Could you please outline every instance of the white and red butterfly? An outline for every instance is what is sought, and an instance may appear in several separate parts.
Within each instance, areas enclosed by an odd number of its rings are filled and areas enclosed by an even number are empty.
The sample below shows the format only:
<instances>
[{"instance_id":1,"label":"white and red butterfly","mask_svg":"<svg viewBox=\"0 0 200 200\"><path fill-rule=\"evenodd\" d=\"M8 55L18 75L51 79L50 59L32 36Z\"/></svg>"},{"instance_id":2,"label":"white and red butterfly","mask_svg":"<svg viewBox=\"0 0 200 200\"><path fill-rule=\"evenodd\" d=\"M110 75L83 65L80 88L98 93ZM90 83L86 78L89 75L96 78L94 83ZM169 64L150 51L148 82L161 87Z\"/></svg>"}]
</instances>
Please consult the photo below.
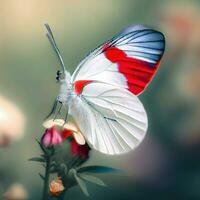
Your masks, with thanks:
<instances>
[{"instance_id":1,"label":"white and red butterfly","mask_svg":"<svg viewBox=\"0 0 200 200\"><path fill-rule=\"evenodd\" d=\"M47 36L56 52L62 67L62 73L58 72L57 77L60 84L60 92L57 97L52 111L55 111L58 102L61 104L60 110L63 105L67 107L67 114L71 114L91 147L105 154L119 154L127 152L133 149L139 145L143 139L146 133L148 125L147 115L143 106L138 97L144 90L150 82L159 67L160 61L163 55L165 47L165 40L162 33L140 25L128 27L113 38L97 48L88 55L78 66L72 76L66 70L61 56L56 44L50 28L46 23L47 32Z\"/></svg>"}]
</instances>

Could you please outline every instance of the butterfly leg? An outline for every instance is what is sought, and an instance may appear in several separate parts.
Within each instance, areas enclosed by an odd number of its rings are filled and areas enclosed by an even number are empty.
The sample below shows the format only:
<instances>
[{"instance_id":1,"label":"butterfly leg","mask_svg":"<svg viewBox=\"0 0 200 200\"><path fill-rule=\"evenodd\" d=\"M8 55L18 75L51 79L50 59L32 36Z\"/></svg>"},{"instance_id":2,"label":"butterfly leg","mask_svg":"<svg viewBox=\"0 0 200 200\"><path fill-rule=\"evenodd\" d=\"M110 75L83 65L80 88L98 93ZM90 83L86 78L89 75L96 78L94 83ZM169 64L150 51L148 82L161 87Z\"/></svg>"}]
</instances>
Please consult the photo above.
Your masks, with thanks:
<instances>
[{"instance_id":1,"label":"butterfly leg","mask_svg":"<svg viewBox=\"0 0 200 200\"><path fill-rule=\"evenodd\" d=\"M46 119L50 117L53 113L55 113L57 106L57 102L58 104L57 98L54 102L53 106L50 112L46 117Z\"/></svg>"},{"instance_id":2,"label":"butterfly leg","mask_svg":"<svg viewBox=\"0 0 200 200\"><path fill-rule=\"evenodd\" d=\"M60 115L63 104L61 103L60 102L60 106L57 112L58 113L55 113L53 121L57 118L58 115Z\"/></svg>"},{"instance_id":3,"label":"butterfly leg","mask_svg":"<svg viewBox=\"0 0 200 200\"><path fill-rule=\"evenodd\" d=\"M64 125L67 121L68 115L68 110L69 112L68 105L67 108L66 106L67 110L64 121Z\"/></svg>"}]
</instances>

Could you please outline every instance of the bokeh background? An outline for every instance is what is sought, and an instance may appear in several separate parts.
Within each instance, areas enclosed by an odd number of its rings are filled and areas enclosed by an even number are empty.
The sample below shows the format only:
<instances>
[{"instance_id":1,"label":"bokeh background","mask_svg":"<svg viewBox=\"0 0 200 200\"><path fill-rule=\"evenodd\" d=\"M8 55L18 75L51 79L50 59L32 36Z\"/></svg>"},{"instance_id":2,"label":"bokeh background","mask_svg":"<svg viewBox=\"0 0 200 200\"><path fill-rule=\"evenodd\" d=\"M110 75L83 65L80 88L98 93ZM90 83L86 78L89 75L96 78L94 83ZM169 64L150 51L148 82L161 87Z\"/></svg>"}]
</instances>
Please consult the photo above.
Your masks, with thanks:
<instances>
[{"instance_id":1,"label":"bokeh background","mask_svg":"<svg viewBox=\"0 0 200 200\"><path fill-rule=\"evenodd\" d=\"M52 106L53 101L58 92L58 86L55 82L55 73L59 68L59 64L45 36L44 23L48 22L52 28L68 69L72 72L80 61L89 51L108 39L125 27L132 24L145 24L163 32L166 37L166 51L162 61L160 69L149 87L140 97L147 111L149 119L149 128L148 133L144 141L136 150L125 155L112 157L103 155L97 152L92 152L91 158L87 164L101 164L123 169L127 173L123 174L100 176L109 187L103 188L88 184L90 197L86 198L78 187L68 190L67 199L79 200L86 199L97 200L106 199L127 200L134 199L138 200L149 199L167 200L172 199L191 200L200 199L200 56L200 1L158 0L63 0L56 1L43 0L0 0L0 96L17 106L24 118L25 123L24 132L20 139L11 141L9 145L5 144L0 149L0 196L14 183L22 184L26 190L30 200L40 199L42 188L42 183L37 173L43 170L39 165L26 161L31 157L41 154L34 138L40 138L43 132L42 122ZM15 130L12 124L19 123L14 118L10 126Z\"/></svg>"}]
</instances>

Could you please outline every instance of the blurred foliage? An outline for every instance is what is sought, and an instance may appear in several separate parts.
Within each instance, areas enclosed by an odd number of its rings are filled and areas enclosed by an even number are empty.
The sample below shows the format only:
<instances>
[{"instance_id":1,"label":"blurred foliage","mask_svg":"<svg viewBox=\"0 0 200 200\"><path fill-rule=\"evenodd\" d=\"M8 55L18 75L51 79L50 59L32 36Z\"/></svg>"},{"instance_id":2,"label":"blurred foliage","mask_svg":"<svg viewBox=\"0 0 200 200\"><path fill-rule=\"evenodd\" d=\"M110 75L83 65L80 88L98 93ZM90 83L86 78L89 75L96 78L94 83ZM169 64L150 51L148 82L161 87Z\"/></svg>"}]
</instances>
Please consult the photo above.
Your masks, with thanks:
<instances>
[{"instance_id":1,"label":"blurred foliage","mask_svg":"<svg viewBox=\"0 0 200 200\"><path fill-rule=\"evenodd\" d=\"M35 175L41 168L27 161L30 157L40 154L34 139L40 137L43 130L41 125L52 104L54 99L58 92L58 86L55 82L56 72L59 68L59 64L45 36L43 24L47 22L52 26L56 40L61 51L68 69L72 72L80 61L90 50L111 37L123 28L131 24L145 24L163 32L166 37L166 51L160 69L148 89L140 97L147 111L149 120L149 128L147 136L138 149L125 155L112 157L103 155L97 152L93 152L89 164L112 166L128 171L128 176L102 176L109 187L105 188L98 188L91 185L92 194L89 199L128 199L152 199L156 200L181 199L200 199L200 161L199 157L200 143L200 125L199 121L200 115L200 85L199 81L200 73L199 67L200 43L199 31L200 1L168 0L122 0L70 0L50 1L0 0L1 4L0 21L1 28L0 47L0 94L15 102L22 110L27 120L25 136L21 141L13 143L7 149L0 149L0 192L2 193L14 182L22 183L28 191L30 199L34 200L40 198L42 185L39 177ZM85 199L77 187L70 190L67 196L68 199Z\"/></svg>"}]
</instances>

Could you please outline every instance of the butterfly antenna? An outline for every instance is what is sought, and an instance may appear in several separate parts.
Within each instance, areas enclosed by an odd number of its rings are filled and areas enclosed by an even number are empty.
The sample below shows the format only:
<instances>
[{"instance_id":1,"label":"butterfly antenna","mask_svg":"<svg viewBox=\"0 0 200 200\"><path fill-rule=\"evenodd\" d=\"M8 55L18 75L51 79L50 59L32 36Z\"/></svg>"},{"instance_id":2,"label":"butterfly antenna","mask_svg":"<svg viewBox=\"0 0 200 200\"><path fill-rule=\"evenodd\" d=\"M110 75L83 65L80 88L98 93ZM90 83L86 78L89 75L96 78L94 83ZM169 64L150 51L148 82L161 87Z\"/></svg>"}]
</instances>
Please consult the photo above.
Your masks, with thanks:
<instances>
[{"instance_id":1,"label":"butterfly antenna","mask_svg":"<svg viewBox=\"0 0 200 200\"><path fill-rule=\"evenodd\" d=\"M64 75L66 70L64 62L61 55L60 50L58 48L54 38L53 34L49 25L48 24L44 24L46 28L47 32L46 35L51 45L56 53L57 56L62 68L63 73Z\"/></svg>"}]
</instances>

